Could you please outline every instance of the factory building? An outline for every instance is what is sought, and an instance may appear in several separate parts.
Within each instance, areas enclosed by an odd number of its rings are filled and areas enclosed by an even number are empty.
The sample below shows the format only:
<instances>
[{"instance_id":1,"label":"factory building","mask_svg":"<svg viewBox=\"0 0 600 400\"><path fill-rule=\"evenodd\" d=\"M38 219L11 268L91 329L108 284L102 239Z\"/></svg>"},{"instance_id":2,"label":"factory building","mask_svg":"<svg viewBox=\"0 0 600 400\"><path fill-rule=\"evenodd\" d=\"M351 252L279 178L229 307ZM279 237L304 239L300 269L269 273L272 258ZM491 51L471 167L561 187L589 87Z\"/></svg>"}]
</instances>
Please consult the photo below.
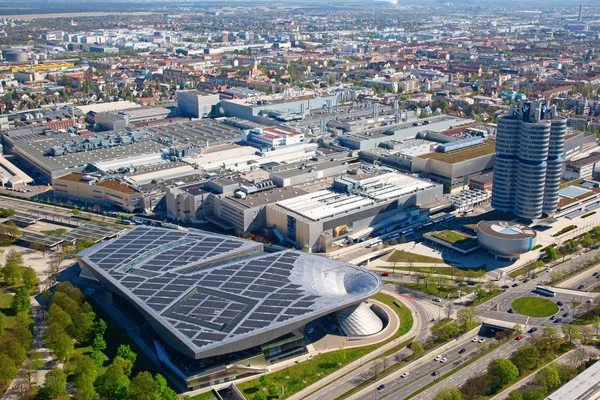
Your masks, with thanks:
<instances>
[{"instance_id":1,"label":"factory building","mask_svg":"<svg viewBox=\"0 0 600 400\"><path fill-rule=\"evenodd\" d=\"M278 95L277 97L273 96L268 96L261 98L224 100L220 103L226 117L238 117L257 122L264 123L268 125L274 125L280 122L288 122L302 119L312 110L327 108L328 109L337 106L337 95L303 95L295 97L287 97Z\"/></svg>"},{"instance_id":2,"label":"factory building","mask_svg":"<svg viewBox=\"0 0 600 400\"><path fill-rule=\"evenodd\" d=\"M196 90L190 90L186 91L177 91L177 104L180 115L184 117L195 118L203 118L217 115L219 114L218 107L220 100L219 95L215 94L208 94L200 92Z\"/></svg>"},{"instance_id":3,"label":"factory building","mask_svg":"<svg viewBox=\"0 0 600 400\"><path fill-rule=\"evenodd\" d=\"M282 126L272 126L274 127L258 128L245 131L242 134L242 140L251 145L260 148L265 148L269 149L274 148L301 143L304 139L304 134Z\"/></svg>"},{"instance_id":4,"label":"factory building","mask_svg":"<svg viewBox=\"0 0 600 400\"><path fill-rule=\"evenodd\" d=\"M350 234L359 232L386 219L395 218L400 226L407 226L415 223L428 216L424 209L428 205L440 201L443 195L441 185L396 172L386 168L378 168L363 166L359 170L334 180L333 187L315 188L309 192L298 191L294 197L287 199L283 198L267 207L267 227L276 229L287 241L313 252L324 252L330 250L335 241L346 240Z\"/></svg>"}]
</instances>

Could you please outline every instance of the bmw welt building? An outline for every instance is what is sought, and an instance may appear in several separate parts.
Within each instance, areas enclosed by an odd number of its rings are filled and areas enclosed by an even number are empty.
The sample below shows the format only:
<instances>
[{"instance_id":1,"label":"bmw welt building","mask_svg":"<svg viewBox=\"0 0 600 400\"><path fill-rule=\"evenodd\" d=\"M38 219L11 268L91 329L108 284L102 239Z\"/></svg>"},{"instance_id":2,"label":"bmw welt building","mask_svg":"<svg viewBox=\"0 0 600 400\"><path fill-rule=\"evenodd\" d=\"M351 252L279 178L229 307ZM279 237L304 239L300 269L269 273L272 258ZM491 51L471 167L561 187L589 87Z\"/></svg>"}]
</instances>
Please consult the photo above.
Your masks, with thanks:
<instances>
[{"instance_id":1,"label":"bmw welt building","mask_svg":"<svg viewBox=\"0 0 600 400\"><path fill-rule=\"evenodd\" d=\"M184 231L147 227L137 227L120 237L97 245L77 255L84 275L97 280L112 294L115 304L142 325L156 356L172 376L179 377L189 389L195 389L265 372L271 364L306 353L304 326L311 322L316 325L320 321L339 335L362 336L377 333L383 328L383 321L363 302L381 290L382 283L377 274L356 266L296 251L284 251L267 254L259 243L200 231Z\"/></svg>"}]
</instances>

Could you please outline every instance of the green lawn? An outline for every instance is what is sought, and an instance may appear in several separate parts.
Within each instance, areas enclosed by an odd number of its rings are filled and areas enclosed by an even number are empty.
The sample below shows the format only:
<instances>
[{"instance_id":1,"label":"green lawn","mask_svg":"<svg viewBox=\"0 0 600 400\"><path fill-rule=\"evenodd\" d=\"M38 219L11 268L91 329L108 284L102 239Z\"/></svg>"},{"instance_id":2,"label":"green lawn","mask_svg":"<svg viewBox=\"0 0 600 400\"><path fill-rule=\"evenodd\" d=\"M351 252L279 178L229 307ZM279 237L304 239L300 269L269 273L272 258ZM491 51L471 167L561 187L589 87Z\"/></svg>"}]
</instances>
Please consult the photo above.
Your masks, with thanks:
<instances>
[{"instance_id":1,"label":"green lawn","mask_svg":"<svg viewBox=\"0 0 600 400\"><path fill-rule=\"evenodd\" d=\"M387 267L376 267L379 268L384 268L390 270L398 270L416 272L426 273L431 272L433 268L435 275L444 275L449 277L462 278L478 278L483 276L486 274L486 270L482 268L477 268L464 269L453 267L411 267L398 267L394 268L385 266Z\"/></svg>"},{"instance_id":2,"label":"green lawn","mask_svg":"<svg viewBox=\"0 0 600 400\"><path fill-rule=\"evenodd\" d=\"M213 391L211 389L211 391L200 394L191 398L193 400L211 400L216 398Z\"/></svg>"},{"instance_id":3,"label":"green lawn","mask_svg":"<svg viewBox=\"0 0 600 400\"><path fill-rule=\"evenodd\" d=\"M408 252L404 251L400 251L396 250L388 257L387 262L405 262L428 263L445 263L442 259Z\"/></svg>"},{"instance_id":4,"label":"green lawn","mask_svg":"<svg viewBox=\"0 0 600 400\"><path fill-rule=\"evenodd\" d=\"M489 291L485 297L477 298L469 305L472 306L477 306L491 299L504 292L503 290L493 290L490 294Z\"/></svg>"},{"instance_id":5,"label":"green lawn","mask_svg":"<svg viewBox=\"0 0 600 400\"><path fill-rule=\"evenodd\" d=\"M596 316L600 316L600 306L596 306L596 307L585 313L581 315L572 322L575 324L582 325L586 325L591 324L594 320Z\"/></svg>"},{"instance_id":6,"label":"green lawn","mask_svg":"<svg viewBox=\"0 0 600 400\"><path fill-rule=\"evenodd\" d=\"M413 325L413 319L410 310L403 305L399 307L394 304L395 298L386 294L380 293L372 298L385 304L396 312L400 319L400 328L391 338L381 343L363 347L339 350L315 356L310 360L295 364L283 370L272 373L268 375L270 381L278 387L283 386L285 390L282 399L286 398L298 392L353 361L379 348L385 344L407 333ZM258 378L237 385L240 391L248 398L262 389Z\"/></svg>"},{"instance_id":7,"label":"green lawn","mask_svg":"<svg viewBox=\"0 0 600 400\"><path fill-rule=\"evenodd\" d=\"M441 231L433 233L433 236L437 238L441 239L450 243L455 243L460 241L463 240L469 239L470 238L466 236L459 233L455 231L447 230L443 230L445 231Z\"/></svg>"},{"instance_id":8,"label":"green lawn","mask_svg":"<svg viewBox=\"0 0 600 400\"><path fill-rule=\"evenodd\" d=\"M464 287L452 286L445 286L437 287L434 283L429 283L427 286L423 283L415 284L417 283L402 283L394 281L385 281L385 282L405 287L442 298L456 298L458 297L457 292L459 290L461 290L461 297L474 291L474 287L462 286ZM447 295L451 295L450 297Z\"/></svg>"},{"instance_id":9,"label":"green lawn","mask_svg":"<svg viewBox=\"0 0 600 400\"><path fill-rule=\"evenodd\" d=\"M532 317L548 317L555 314L559 311L559 306L555 303L547 299L532 297L525 297L514 300L511 306L516 313Z\"/></svg>"},{"instance_id":10,"label":"green lawn","mask_svg":"<svg viewBox=\"0 0 600 400\"><path fill-rule=\"evenodd\" d=\"M11 328L15 324L16 320L16 316L14 316L14 312L10 308L11 301L13 296L4 292L0 292L0 310L6 317L6 328Z\"/></svg>"}]
</instances>

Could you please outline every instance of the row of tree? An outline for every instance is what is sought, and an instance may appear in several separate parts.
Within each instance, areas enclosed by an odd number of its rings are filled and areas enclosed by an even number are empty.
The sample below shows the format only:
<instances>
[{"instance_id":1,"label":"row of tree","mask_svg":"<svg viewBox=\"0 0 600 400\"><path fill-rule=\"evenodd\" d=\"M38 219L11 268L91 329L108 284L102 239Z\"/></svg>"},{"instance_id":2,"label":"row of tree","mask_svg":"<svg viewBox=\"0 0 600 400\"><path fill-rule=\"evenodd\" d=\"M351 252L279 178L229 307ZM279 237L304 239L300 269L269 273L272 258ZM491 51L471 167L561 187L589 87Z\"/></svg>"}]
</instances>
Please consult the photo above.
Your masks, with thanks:
<instances>
[{"instance_id":1,"label":"row of tree","mask_svg":"<svg viewBox=\"0 0 600 400\"><path fill-rule=\"evenodd\" d=\"M105 321L97 317L89 303L85 301L82 292L67 281L57 285L48 310L45 325L44 339L48 347L53 349L57 358L65 362L64 370L56 366L48 373L42 395L48 398L56 398L67 394L67 381L71 382L75 388L75 398L83 400L91 400L99 397L108 400L134 399L145 400L176 400L178 395L168 386L164 377L159 374L153 375L146 371L139 372L135 377L131 378L138 355L127 345L121 344L110 364L105 369L105 362L109 359L103 352L108 348L104 336L108 326ZM92 351L85 355L75 349L89 345Z\"/></svg>"},{"instance_id":2,"label":"row of tree","mask_svg":"<svg viewBox=\"0 0 600 400\"><path fill-rule=\"evenodd\" d=\"M566 324L561 327L562 333L551 327L545 327L540 337L534 340L534 344L519 347L510 359L500 358L492 360L488 366L487 372L471 378L459 389L455 387L445 388L439 391L434 400L467 400L476 399L486 396L493 396L520 377L528 374L539 367L543 360L553 359L557 355L573 348L574 342L589 340L594 334L590 332L583 333L578 327ZM568 380L573 376L559 372L560 366L546 367L539 371L529 392L518 392L513 400L521 399L532 400L542 399L565 382L564 377ZM582 361L582 357L576 356ZM515 397L520 395L525 397Z\"/></svg>"}]
</instances>

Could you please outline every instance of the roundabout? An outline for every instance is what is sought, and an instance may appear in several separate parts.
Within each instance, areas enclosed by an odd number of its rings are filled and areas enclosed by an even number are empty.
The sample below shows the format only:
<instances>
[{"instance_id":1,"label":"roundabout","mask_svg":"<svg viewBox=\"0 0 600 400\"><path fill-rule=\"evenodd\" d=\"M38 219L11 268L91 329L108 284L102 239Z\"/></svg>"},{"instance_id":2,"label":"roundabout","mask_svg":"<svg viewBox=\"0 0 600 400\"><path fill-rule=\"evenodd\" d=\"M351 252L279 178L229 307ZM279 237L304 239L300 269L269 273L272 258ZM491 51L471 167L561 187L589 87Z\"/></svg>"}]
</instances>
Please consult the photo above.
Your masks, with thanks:
<instances>
[{"instance_id":1,"label":"roundabout","mask_svg":"<svg viewBox=\"0 0 600 400\"><path fill-rule=\"evenodd\" d=\"M539 318L540 317L549 317L555 314L559 311L559 306L554 302L545 298L535 297L524 297L514 300L511 305L515 312L526 316Z\"/></svg>"}]
</instances>

